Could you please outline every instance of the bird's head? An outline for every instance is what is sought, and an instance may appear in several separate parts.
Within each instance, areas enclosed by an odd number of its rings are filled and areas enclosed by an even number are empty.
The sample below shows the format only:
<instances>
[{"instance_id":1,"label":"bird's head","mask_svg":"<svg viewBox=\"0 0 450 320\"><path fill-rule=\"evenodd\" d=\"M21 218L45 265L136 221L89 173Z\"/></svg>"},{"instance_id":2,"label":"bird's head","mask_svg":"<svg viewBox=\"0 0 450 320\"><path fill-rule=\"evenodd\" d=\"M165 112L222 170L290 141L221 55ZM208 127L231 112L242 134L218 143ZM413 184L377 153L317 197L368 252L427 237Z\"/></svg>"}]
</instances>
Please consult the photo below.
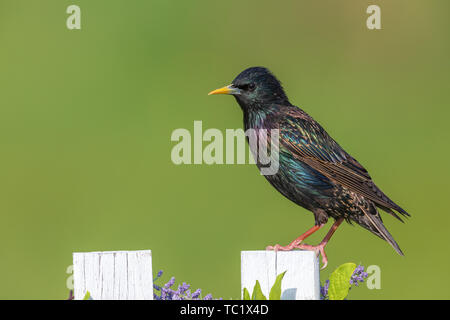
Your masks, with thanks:
<instances>
[{"instance_id":1,"label":"bird's head","mask_svg":"<svg viewBox=\"0 0 450 320\"><path fill-rule=\"evenodd\" d=\"M243 109L275 103L278 104L290 104L286 95L278 79L267 69L263 67L252 67L243 71L234 79L230 85L211 91L208 95L219 94L229 94L234 96Z\"/></svg>"}]
</instances>

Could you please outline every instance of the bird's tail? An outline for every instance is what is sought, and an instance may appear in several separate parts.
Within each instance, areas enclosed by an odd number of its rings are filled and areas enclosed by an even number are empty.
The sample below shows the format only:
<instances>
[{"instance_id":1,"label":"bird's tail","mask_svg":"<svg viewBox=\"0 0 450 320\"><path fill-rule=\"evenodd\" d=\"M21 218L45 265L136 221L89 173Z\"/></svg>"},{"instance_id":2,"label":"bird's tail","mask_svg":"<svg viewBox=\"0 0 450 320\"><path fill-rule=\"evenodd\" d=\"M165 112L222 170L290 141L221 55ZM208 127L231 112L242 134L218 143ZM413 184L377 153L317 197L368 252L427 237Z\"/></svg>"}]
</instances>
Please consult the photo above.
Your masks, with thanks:
<instances>
[{"instance_id":1,"label":"bird's tail","mask_svg":"<svg viewBox=\"0 0 450 320\"><path fill-rule=\"evenodd\" d=\"M392 236L388 231L384 225L382 221L381 217L378 212L375 214L367 213L365 212L363 219L358 223L362 226L381 238L387 241L396 251L399 255L405 256L397 243Z\"/></svg>"}]
</instances>

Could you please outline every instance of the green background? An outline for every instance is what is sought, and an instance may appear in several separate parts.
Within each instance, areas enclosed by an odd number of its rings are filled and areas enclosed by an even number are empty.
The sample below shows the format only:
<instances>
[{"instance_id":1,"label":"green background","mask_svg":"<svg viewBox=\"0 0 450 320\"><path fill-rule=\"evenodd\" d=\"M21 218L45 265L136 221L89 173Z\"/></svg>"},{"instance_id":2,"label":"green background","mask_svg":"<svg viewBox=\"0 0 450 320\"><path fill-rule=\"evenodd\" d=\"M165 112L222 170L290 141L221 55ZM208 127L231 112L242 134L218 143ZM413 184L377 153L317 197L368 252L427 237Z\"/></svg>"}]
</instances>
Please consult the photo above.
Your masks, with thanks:
<instances>
[{"instance_id":1,"label":"green background","mask_svg":"<svg viewBox=\"0 0 450 320\"><path fill-rule=\"evenodd\" d=\"M380 1L203 1L47 0L38 1L0 0L0 276L0 298L64 299L68 296L66 268L72 263L72 252L83 251L153 249L154 271L164 269L163 281L173 276L217 297L239 299L240 277L240 251L262 249L273 243L287 244L313 224L313 215L284 198L267 183L253 165L174 165L171 161L171 132L178 128L193 129L193 120L203 120L203 128L242 128L242 113L232 97L206 95L211 90L227 84L244 68L260 65L268 67L282 80L291 102L305 109L351 154L367 168L378 185L413 216L404 225L384 213L385 223L406 254L402 258L386 243L359 227L342 225L328 246L329 267L321 273L324 280L339 265L346 262L380 265L382 290L352 289L350 299L384 299L449 298L449 250L449 128L450 78L449 1L402 0ZM82 30L66 29L66 7L72 3L82 7ZM381 6L382 31L366 29L366 9L371 3ZM320 241L326 231L312 237L311 243Z\"/></svg>"}]
</instances>

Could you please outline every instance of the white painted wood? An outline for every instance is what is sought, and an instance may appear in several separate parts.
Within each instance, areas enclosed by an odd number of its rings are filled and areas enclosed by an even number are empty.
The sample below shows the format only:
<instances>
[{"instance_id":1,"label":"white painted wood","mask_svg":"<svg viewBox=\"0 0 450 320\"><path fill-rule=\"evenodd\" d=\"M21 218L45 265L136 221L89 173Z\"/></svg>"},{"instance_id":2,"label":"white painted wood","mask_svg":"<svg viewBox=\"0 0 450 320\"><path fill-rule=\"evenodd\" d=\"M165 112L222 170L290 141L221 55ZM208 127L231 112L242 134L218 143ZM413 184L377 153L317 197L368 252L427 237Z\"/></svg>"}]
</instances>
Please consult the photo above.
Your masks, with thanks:
<instances>
[{"instance_id":1,"label":"white painted wood","mask_svg":"<svg viewBox=\"0 0 450 320\"><path fill-rule=\"evenodd\" d=\"M319 261L315 252L311 251L305 251L297 250L293 251L241 251L241 298L242 296L244 287L248 289L251 296L256 280L260 282L261 288L264 295L269 298L270 289L273 285L277 275L287 270L282 282L282 300L320 300L320 292Z\"/></svg>"},{"instance_id":2,"label":"white painted wood","mask_svg":"<svg viewBox=\"0 0 450 320\"><path fill-rule=\"evenodd\" d=\"M90 291L91 297L95 300L153 300L152 258L150 249L140 251L113 251L99 252L73 253L74 277L74 299L79 300L84 298L86 291Z\"/></svg>"}]
</instances>

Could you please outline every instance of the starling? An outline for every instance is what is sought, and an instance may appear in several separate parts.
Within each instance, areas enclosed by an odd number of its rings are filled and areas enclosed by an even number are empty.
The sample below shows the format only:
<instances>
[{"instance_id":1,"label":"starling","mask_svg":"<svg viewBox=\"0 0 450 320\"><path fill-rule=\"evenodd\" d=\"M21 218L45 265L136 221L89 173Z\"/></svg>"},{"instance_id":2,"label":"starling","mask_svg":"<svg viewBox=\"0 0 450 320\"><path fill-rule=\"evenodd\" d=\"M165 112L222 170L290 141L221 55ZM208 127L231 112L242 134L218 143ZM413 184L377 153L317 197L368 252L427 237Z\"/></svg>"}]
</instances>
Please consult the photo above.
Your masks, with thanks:
<instances>
[{"instance_id":1,"label":"starling","mask_svg":"<svg viewBox=\"0 0 450 320\"><path fill-rule=\"evenodd\" d=\"M279 166L276 174L264 175L270 184L288 199L314 213L315 225L289 244L285 246L276 245L267 247L266 250L282 250L286 251L296 249L313 250L322 256L323 269L328 264L324 248L335 231L344 220L350 223L354 222L386 241L401 255L404 255L396 242L383 224L378 208L383 210L401 221L398 213L404 216L410 215L389 198L375 185L366 169L343 149L335 140L330 137L323 127L304 111L290 103L279 81L268 69L261 67L252 67L243 71L227 86L210 92L209 94L229 94L234 96L243 112L245 130L269 130L278 129L279 137L278 152ZM330 217L336 220L325 237L318 245L312 246L302 242L309 236L324 226ZM268 138L257 134L257 140ZM257 166L261 170L262 164L257 161ZM251 150L254 155L256 150Z\"/></svg>"}]
</instances>

